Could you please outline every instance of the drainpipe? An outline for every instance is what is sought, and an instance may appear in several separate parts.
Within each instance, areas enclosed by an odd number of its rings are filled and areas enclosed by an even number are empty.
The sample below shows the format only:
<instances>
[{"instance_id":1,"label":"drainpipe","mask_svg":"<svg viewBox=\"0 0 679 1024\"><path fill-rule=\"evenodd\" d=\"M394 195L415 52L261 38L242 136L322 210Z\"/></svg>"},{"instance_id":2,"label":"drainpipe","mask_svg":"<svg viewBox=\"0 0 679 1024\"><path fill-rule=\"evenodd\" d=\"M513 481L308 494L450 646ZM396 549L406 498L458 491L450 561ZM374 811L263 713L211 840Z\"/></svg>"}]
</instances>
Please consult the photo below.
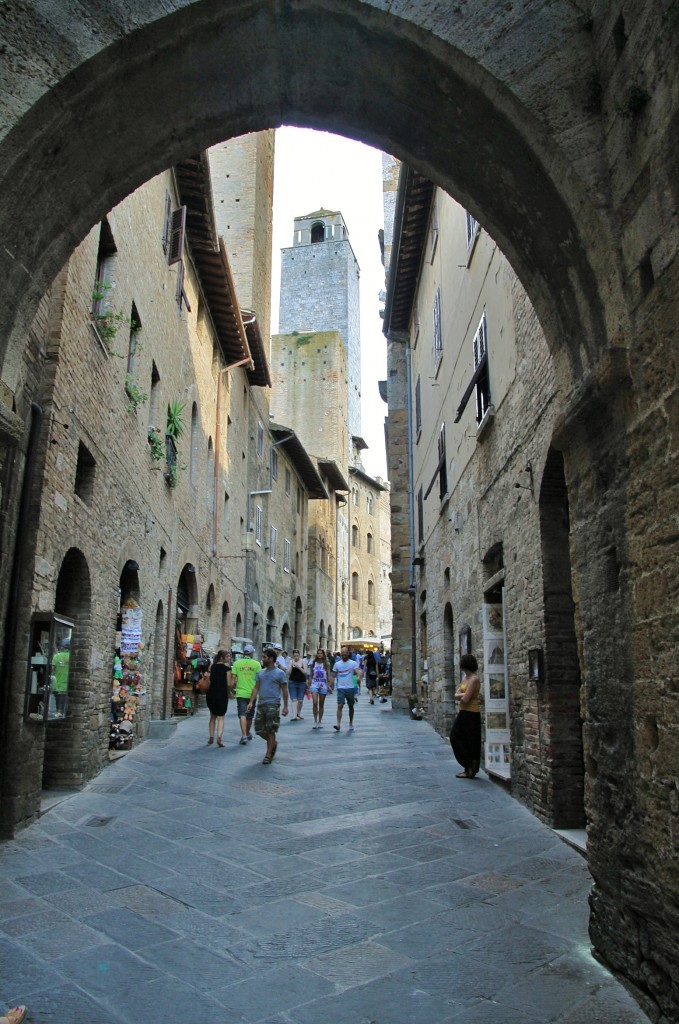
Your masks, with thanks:
<instances>
[{"instance_id":1,"label":"drainpipe","mask_svg":"<svg viewBox=\"0 0 679 1024\"><path fill-rule=\"evenodd\" d=\"M213 533L212 552L213 558L217 553L217 500L220 462L219 457L221 442L221 397L223 369L218 372L217 391L216 421L215 430L215 443L214 466L213 493Z\"/></svg>"}]
</instances>

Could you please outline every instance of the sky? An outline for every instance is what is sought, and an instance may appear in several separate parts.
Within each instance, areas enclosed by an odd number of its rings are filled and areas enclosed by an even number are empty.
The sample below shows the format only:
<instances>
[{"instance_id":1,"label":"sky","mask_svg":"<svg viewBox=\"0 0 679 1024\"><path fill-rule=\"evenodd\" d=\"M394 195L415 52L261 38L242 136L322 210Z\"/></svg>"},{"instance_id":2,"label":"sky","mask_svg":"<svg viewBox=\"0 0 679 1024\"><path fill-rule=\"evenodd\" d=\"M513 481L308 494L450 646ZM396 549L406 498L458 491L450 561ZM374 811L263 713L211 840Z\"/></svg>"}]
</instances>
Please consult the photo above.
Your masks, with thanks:
<instances>
[{"instance_id":1,"label":"sky","mask_svg":"<svg viewBox=\"0 0 679 1024\"><path fill-rule=\"evenodd\" d=\"M381 153L360 143L326 133L296 128L284 127L276 131L273 218L272 312L272 334L278 327L280 282L280 250L293 244L294 218L322 208L342 212L349 234L349 239L360 268L362 382L361 434L369 447L362 453L364 469L372 476L386 478L386 457L384 439L384 422L388 408L378 394L377 381L386 378L386 340L382 333L379 294L385 288L378 233L383 226Z\"/></svg>"}]
</instances>

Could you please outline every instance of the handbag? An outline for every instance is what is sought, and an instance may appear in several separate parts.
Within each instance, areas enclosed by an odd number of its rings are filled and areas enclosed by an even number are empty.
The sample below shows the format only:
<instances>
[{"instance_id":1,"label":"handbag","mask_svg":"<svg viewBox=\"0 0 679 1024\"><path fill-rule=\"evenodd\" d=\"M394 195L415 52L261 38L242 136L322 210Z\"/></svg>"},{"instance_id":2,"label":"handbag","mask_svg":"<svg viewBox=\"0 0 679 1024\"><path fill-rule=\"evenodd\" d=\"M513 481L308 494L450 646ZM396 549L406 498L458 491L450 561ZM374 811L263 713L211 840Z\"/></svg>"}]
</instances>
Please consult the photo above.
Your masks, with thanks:
<instances>
[{"instance_id":1,"label":"handbag","mask_svg":"<svg viewBox=\"0 0 679 1024\"><path fill-rule=\"evenodd\" d=\"M195 687L198 692L205 694L209 690L210 684L210 674L207 672L200 677L200 679L196 682Z\"/></svg>"}]
</instances>

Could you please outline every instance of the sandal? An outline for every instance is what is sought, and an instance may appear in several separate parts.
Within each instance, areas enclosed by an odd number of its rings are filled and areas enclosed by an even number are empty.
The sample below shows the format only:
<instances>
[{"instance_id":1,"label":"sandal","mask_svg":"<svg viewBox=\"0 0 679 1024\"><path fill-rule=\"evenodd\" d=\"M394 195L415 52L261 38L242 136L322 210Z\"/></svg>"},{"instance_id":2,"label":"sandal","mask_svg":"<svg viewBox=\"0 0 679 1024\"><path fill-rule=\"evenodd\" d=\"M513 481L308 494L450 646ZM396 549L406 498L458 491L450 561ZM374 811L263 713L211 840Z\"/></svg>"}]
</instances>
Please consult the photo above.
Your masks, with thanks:
<instances>
[{"instance_id":1,"label":"sandal","mask_svg":"<svg viewBox=\"0 0 679 1024\"><path fill-rule=\"evenodd\" d=\"M210 745L213 744L214 740L214 738L213 737L209 737L207 742L209 746Z\"/></svg>"},{"instance_id":2,"label":"sandal","mask_svg":"<svg viewBox=\"0 0 679 1024\"><path fill-rule=\"evenodd\" d=\"M219 739L217 740L217 744L219 747L223 747L224 745L221 739Z\"/></svg>"},{"instance_id":3,"label":"sandal","mask_svg":"<svg viewBox=\"0 0 679 1024\"><path fill-rule=\"evenodd\" d=\"M27 1007L24 1005L19 1005L7 1010L4 1016L0 1018L0 1022L8 1021L8 1024L21 1024L25 1017L27 1012Z\"/></svg>"},{"instance_id":4,"label":"sandal","mask_svg":"<svg viewBox=\"0 0 679 1024\"><path fill-rule=\"evenodd\" d=\"M271 763L271 757L267 756L265 756L262 762L263 765L267 765Z\"/></svg>"}]
</instances>

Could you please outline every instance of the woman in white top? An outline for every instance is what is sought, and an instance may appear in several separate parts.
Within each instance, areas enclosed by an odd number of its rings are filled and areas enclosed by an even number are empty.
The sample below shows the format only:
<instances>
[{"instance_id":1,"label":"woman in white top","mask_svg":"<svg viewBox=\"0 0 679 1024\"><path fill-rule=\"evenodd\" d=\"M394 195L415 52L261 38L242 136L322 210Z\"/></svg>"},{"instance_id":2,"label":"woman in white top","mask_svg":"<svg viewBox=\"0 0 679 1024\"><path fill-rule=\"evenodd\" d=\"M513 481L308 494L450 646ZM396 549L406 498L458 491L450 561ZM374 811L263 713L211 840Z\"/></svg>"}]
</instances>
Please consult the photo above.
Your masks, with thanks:
<instances>
[{"instance_id":1,"label":"woman in white top","mask_svg":"<svg viewBox=\"0 0 679 1024\"><path fill-rule=\"evenodd\" d=\"M326 696L332 689L330 677L330 669L326 654L323 649L319 649L310 666L309 673L310 690L313 704L314 729L321 729Z\"/></svg>"}]
</instances>

